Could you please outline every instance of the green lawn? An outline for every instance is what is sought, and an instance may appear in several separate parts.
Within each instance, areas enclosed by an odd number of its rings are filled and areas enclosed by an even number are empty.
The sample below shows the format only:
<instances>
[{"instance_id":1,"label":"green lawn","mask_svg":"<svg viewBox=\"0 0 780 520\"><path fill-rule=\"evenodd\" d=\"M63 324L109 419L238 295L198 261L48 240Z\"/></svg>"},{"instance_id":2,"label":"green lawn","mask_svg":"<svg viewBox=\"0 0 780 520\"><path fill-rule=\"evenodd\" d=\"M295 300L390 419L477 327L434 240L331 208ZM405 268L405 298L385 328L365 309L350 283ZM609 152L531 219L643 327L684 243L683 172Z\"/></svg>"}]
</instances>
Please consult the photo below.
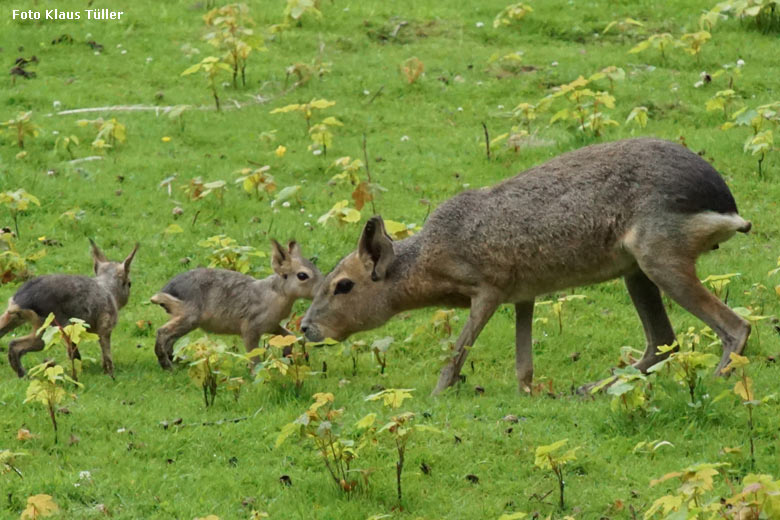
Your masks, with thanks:
<instances>
[{"instance_id":1,"label":"green lawn","mask_svg":"<svg viewBox=\"0 0 780 520\"><path fill-rule=\"evenodd\" d=\"M165 311L147 302L175 273L209 263L211 249L198 243L219 234L269 254L269 238L295 239L325 273L354 248L372 205L362 208L359 222L316 221L342 199L354 207L352 184L328 182L342 169L333 163L343 156L368 161L372 182L382 187L373 203L383 218L420 226L436 205L467 188L487 186L566 151L597 142L647 135L683 142L722 172L753 232L736 237L699 261L699 276L737 273L719 296L759 317L745 352L758 399L778 391L780 273L770 277L780 255L780 152L770 146L758 172L760 155L742 151L751 126L720 129L735 113L778 101L778 21L720 19L697 56L680 47L627 52L653 34L670 33L675 40L699 30L699 17L716 2L531 1L533 11L515 24L492 28L505 2L321 1L321 20L309 14L273 36L268 28L284 21L285 2L248 1L254 32L267 50L248 55L245 87L222 71L215 82L222 109L217 111L205 76L180 74L207 56L224 54L205 42L204 2L135 0L90 7L82 0L9 1L0 6L0 64L9 71L19 57L38 60L21 69L36 76L5 75L0 93L0 122L29 111L38 136L27 135L21 151L13 127L0 128L0 192L26 190L41 202L18 214L16 249L23 257L45 250L46 255L28 264L31 273L91 274L88 238L93 238L113 260L124 258L137 240L141 245L132 267L132 295L112 335L116 380L102 374L98 344L84 345L83 387L58 406L59 442L55 444L47 410L38 404L23 404L28 381L15 378L5 355L12 334L0 340L0 449L23 454L0 478L0 518L19 518L30 495L51 494L63 518L250 518L253 510L278 518L358 519L377 518L497 518L517 511L552 518L641 518L657 498L677 491L678 479L651 486L649 481L699 463L725 463L703 502L734 496L748 472L780 476L780 408L772 400L754 410L755 464L751 467L747 410L730 391L736 381L701 377L691 406L689 394L666 370L649 378L645 408L629 413L611 408L611 395L581 398L572 389L605 376L620 362L620 346L644 349L644 335L622 280L566 292L587 296L563 306L562 330L549 305L537 309L534 340L538 395L519 395L514 373L514 310L503 305L482 332L464 367L465 383L436 398L428 397L438 377L445 333L433 331L434 309L403 313L380 329L354 336L367 342L393 336L384 375L369 352L359 355L356 367L342 345L310 349L309 366L317 372L296 389L292 384L247 382L237 401L223 388L209 409L184 367L163 373L154 354L155 329L166 321ZM276 449L278 432L307 409L315 392L333 392L345 437L365 414L376 412L378 424L404 410L441 433L414 432L406 452L402 508L396 501L395 445L384 433L363 449L352 466L370 471L368 486L348 496L333 484L312 444L294 436ZM614 96L614 106L601 112L616 123L595 135L565 121L549 122L563 107L577 108L563 96L528 120L512 110L522 103L537 105L557 88L610 66L621 68L624 79L595 79L584 88ZM566 509L557 506L558 484L552 472L534 467L535 448L564 439L579 450L564 468ZM303 115L270 111L315 99L333 100L336 105L312 112L311 126L332 115L344 126L329 126L333 143L314 154ZM102 7L125 11L120 21L13 20L12 9L76 11ZM99 132L91 120L114 118L126 128L126 140L102 149L91 145ZM235 179L267 164L277 190L248 194ZM380 387L415 389L398 411L364 399ZM704 325L670 301L670 317L678 333ZM23 358L27 369L51 356L66 364L63 348ZM251 257L251 275L270 275L270 257ZM9 299L24 280L5 275L0 298ZM194 200L191 190L221 180L226 187ZM648 109L646 128L625 120L636 106ZM415 68L414 56L425 69L411 84L401 67ZM778 115L761 123L780 141ZM14 230L14 214L3 206L0 225ZM697 348L720 355L720 347L705 337ZM467 315L458 310L453 319L453 342ZM634 448L645 441L669 441L654 451ZM726 112L705 107L719 92ZM188 105L178 119L165 108ZM484 122L493 144L486 159ZM114 106L126 107L77 113L60 112ZM244 351L239 338L225 337L226 343ZM17 440L19 429L30 430L33 439ZM300 317L308 303L300 301L294 311ZM765 517L780 518L779 505Z\"/></svg>"}]
</instances>

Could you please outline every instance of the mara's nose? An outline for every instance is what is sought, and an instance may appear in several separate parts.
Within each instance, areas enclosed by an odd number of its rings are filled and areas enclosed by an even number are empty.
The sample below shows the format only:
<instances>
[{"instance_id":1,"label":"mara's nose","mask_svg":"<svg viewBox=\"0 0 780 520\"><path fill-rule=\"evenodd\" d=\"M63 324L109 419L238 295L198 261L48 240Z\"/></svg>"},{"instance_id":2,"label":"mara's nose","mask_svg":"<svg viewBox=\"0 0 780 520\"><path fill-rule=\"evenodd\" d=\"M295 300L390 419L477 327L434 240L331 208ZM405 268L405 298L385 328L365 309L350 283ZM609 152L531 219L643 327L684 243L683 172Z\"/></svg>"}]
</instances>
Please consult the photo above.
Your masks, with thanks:
<instances>
[{"instance_id":1,"label":"mara's nose","mask_svg":"<svg viewBox=\"0 0 780 520\"><path fill-rule=\"evenodd\" d=\"M302 325L301 327L301 331L305 334L306 334L309 328L307 325Z\"/></svg>"}]
</instances>

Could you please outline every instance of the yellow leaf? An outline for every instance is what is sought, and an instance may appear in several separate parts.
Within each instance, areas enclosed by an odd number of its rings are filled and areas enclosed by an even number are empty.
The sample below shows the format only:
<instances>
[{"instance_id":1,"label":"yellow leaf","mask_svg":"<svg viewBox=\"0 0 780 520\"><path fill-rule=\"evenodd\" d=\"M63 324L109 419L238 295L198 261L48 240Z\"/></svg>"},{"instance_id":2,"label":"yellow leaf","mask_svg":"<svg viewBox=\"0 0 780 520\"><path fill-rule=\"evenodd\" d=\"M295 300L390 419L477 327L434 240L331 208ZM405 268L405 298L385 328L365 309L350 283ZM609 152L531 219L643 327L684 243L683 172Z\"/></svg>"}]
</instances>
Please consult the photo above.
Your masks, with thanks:
<instances>
[{"instance_id":1,"label":"yellow leaf","mask_svg":"<svg viewBox=\"0 0 780 520\"><path fill-rule=\"evenodd\" d=\"M293 335L288 335L284 336L278 335L274 335L269 341L269 345L275 347L281 348L292 345L297 342L297 337Z\"/></svg>"},{"instance_id":2,"label":"yellow leaf","mask_svg":"<svg viewBox=\"0 0 780 520\"><path fill-rule=\"evenodd\" d=\"M275 153L275 155L280 158L284 156L287 150L286 146L280 145L276 148Z\"/></svg>"},{"instance_id":3,"label":"yellow leaf","mask_svg":"<svg viewBox=\"0 0 780 520\"><path fill-rule=\"evenodd\" d=\"M738 381L735 385L733 390L735 394L739 396L745 401L750 401L754 400L753 385L753 380L747 376L744 381Z\"/></svg>"},{"instance_id":4,"label":"yellow leaf","mask_svg":"<svg viewBox=\"0 0 780 520\"><path fill-rule=\"evenodd\" d=\"M17 440L22 441L31 440L37 437L37 436L33 434L28 430L24 428L20 428L17 432L16 436Z\"/></svg>"},{"instance_id":5,"label":"yellow leaf","mask_svg":"<svg viewBox=\"0 0 780 520\"><path fill-rule=\"evenodd\" d=\"M59 507L53 500L51 496L46 494L39 494L27 498L27 506L21 515L21 520L32 520L53 515L59 511Z\"/></svg>"}]
</instances>

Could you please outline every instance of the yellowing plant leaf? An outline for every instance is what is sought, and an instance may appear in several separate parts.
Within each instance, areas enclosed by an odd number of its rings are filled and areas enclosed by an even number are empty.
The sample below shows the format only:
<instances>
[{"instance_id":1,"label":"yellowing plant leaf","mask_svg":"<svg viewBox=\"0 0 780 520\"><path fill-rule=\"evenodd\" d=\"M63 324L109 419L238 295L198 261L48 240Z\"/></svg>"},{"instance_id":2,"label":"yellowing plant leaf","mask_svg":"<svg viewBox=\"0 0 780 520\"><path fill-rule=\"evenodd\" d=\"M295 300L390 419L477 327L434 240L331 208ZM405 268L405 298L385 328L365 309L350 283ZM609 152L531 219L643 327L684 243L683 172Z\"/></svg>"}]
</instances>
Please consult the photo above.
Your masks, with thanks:
<instances>
[{"instance_id":1,"label":"yellowing plant leaf","mask_svg":"<svg viewBox=\"0 0 780 520\"><path fill-rule=\"evenodd\" d=\"M16 439L20 441L32 440L33 439L37 437L37 436L33 434L28 430L24 428L20 428L17 432Z\"/></svg>"},{"instance_id":2,"label":"yellowing plant leaf","mask_svg":"<svg viewBox=\"0 0 780 520\"><path fill-rule=\"evenodd\" d=\"M733 390L735 394L742 398L743 401L750 401L754 400L753 385L753 380L747 376L744 381L738 381L735 385Z\"/></svg>"},{"instance_id":3,"label":"yellowing plant leaf","mask_svg":"<svg viewBox=\"0 0 780 520\"><path fill-rule=\"evenodd\" d=\"M293 335L288 335L284 336L278 335L274 335L269 341L269 345L275 347L281 348L292 345L297 341L297 337Z\"/></svg>"},{"instance_id":4,"label":"yellowing plant leaf","mask_svg":"<svg viewBox=\"0 0 780 520\"><path fill-rule=\"evenodd\" d=\"M59 511L59 507L53 500L51 496L47 494L39 494L27 498L27 506L20 516L21 520L34 520L40 518L51 516Z\"/></svg>"},{"instance_id":5,"label":"yellowing plant leaf","mask_svg":"<svg viewBox=\"0 0 780 520\"><path fill-rule=\"evenodd\" d=\"M166 235L170 235L180 233L184 232L180 225L174 223L166 227L163 233Z\"/></svg>"},{"instance_id":6,"label":"yellowing plant leaf","mask_svg":"<svg viewBox=\"0 0 780 520\"><path fill-rule=\"evenodd\" d=\"M382 399L384 405L395 409L399 408L405 399L412 398L411 392L415 389L387 389L380 392L370 395L365 398L366 401L374 401Z\"/></svg>"}]
</instances>

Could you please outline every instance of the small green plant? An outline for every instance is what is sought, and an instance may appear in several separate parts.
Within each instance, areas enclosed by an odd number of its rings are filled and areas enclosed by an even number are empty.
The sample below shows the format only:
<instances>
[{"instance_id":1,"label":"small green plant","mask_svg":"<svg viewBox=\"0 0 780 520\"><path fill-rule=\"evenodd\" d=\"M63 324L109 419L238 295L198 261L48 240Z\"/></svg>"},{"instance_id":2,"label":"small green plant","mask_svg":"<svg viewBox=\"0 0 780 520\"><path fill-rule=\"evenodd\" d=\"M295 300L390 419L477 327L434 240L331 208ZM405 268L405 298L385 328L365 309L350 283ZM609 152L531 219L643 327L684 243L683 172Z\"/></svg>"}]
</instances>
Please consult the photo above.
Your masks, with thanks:
<instances>
[{"instance_id":1,"label":"small green plant","mask_svg":"<svg viewBox=\"0 0 780 520\"><path fill-rule=\"evenodd\" d=\"M731 279L740 276L740 273L727 273L729 274L717 275L710 275L703 279L702 283L706 284L710 287L717 297L725 302L728 300L728 291L727 287L731 283Z\"/></svg>"},{"instance_id":2,"label":"small green plant","mask_svg":"<svg viewBox=\"0 0 780 520\"><path fill-rule=\"evenodd\" d=\"M713 490L713 477L719 474L719 469L727 464L721 463L702 463L687 468L682 471L669 473L650 482L651 487L672 479L679 479L681 483L676 494L666 495L655 500L652 505L643 515L646 520L660 514L661 518L668 519L679 518L694 519L717 518L723 507L718 498L707 499L707 493Z\"/></svg>"},{"instance_id":3,"label":"small green plant","mask_svg":"<svg viewBox=\"0 0 780 520\"><path fill-rule=\"evenodd\" d=\"M765 159L768 154L777 150L774 145L773 130L765 130L747 139L744 145L743 149L745 153L749 152L754 156L758 155L758 173L759 177L763 177L762 165Z\"/></svg>"},{"instance_id":4,"label":"small green plant","mask_svg":"<svg viewBox=\"0 0 780 520\"><path fill-rule=\"evenodd\" d=\"M647 377L634 367L629 365L623 368L617 368L613 371L613 375L592 388L590 393L595 394L607 387L607 394L612 395L611 408L614 412L620 410L625 413L630 414L639 409L645 409L648 397Z\"/></svg>"},{"instance_id":5,"label":"small green plant","mask_svg":"<svg viewBox=\"0 0 780 520\"><path fill-rule=\"evenodd\" d=\"M126 138L126 127L115 118L104 120L102 117L94 120L81 120L77 121L77 125L83 127L91 125L97 128L97 133L92 143L92 147L100 151L110 148L114 148L117 144L125 142Z\"/></svg>"},{"instance_id":6,"label":"small green plant","mask_svg":"<svg viewBox=\"0 0 780 520\"><path fill-rule=\"evenodd\" d=\"M239 245L235 239L222 234L213 236L198 242L198 246L212 250L208 258L208 267L228 269L245 274L252 270L251 262L253 258L262 258L267 257L265 253L257 250L252 246L245 246Z\"/></svg>"},{"instance_id":7,"label":"small green plant","mask_svg":"<svg viewBox=\"0 0 780 520\"><path fill-rule=\"evenodd\" d=\"M233 392L235 398L238 399L240 390L243 385L243 378L234 374L244 370L248 361L247 356L231 352L223 342L212 340L205 336L193 342L189 342L187 338L174 350L174 357L188 363L188 374L192 382L202 390L205 405L207 408L213 404L220 386L224 386L228 390Z\"/></svg>"},{"instance_id":8,"label":"small green plant","mask_svg":"<svg viewBox=\"0 0 780 520\"><path fill-rule=\"evenodd\" d=\"M18 466L17 458L18 459L27 455L21 452L17 453L3 448L0 452L0 475L3 475L12 471L17 474L21 479L24 476Z\"/></svg>"},{"instance_id":9,"label":"small green plant","mask_svg":"<svg viewBox=\"0 0 780 520\"><path fill-rule=\"evenodd\" d=\"M68 395L63 385L67 382L79 387L83 387L83 385L66 375L62 366L45 362L30 369L28 375L31 381L27 389L24 403L40 403L47 409L54 431L54 443L58 443L58 427L56 419L56 408Z\"/></svg>"},{"instance_id":10,"label":"small green plant","mask_svg":"<svg viewBox=\"0 0 780 520\"><path fill-rule=\"evenodd\" d=\"M566 295L553 300L541 301L536 303L537 306L543 306L550 305L554 316L555 316L559 326L559 333L562 333L563 329L563 311L564 305L568 302L578 300L583 300L587 297L583 295L578 295Z\"/></svg>"},{"instance_id":11,"label":"small green plant","mask_svg":"<svg viewBox=\"0 0 780 520\"><path fill-rule=\"evenodd\" d=\"M593 74L588 78L589 82L597 81L606 78L609 82L610 86L609 90L614 91L614 83L617 81L624 81L626 76L625 70L623 68L612 65L604 68L600 71Z\"/></svg>"},{"instance_id":12,"label":"small green plant","mask_svg":"<svg viewBox=\"0 0 780 520\"><path fill-rule=\"evenodd\" d=\"M44 350L49 350L61 342L65 346L67 356L71 363L71 377L74 381L78 381L81 370L81 360L79 354L79 347L83 342L90 341L98 341L98 335L87 330L89 326L85 321L78 318L70 318L70 323L64 326L56 322L54 314L50 313L41 326L36 332L41 338L45 345Z\"/></svg>"},{"instance_id":13,"label":"small green plant","mask_svg":"<svg viewBox=\"0 0 780 520\"><path fill-rule=\"evenodd\" d=\"M16 118L0 123L0 128L4 127L12 129L14 131L17 145L20 149L24 149L24 143L25 137L37 137L40 129L36 124L32 122L32 111L21 113L19 113Z\"/></svg>"},{"instance_id":14,"label":"small green plant","mask_svg":"<svg viewBox=\"0 0 780 520\"><path fill-rule=\"evenodd\" d=\"M333 134L331 128L344 125L339 120L334 117L327 117L320 122L309 127L309 133L312 143L309 147L309 151L321 150L323 155L326 156L328 148L332 146Z\"/></svg>"},{"instance_id":15,"label":"small green plant","mask_svg":"<svg viewBox=\"0 0 780 520\"><path fill-rule=\"evenodd\" d=\"M322 13L319 8L320 0L286 0L286 5L283 13L285 18L285 25L289 26L294 22L300 25L304 15L309 14L319 19L322 18Z\"/></svg>"},{"instance_id":16,"label":"small green plant","mask_svg":"<svg viewBox=\"0 0 780 520\"><path fill-rule=\"evenodd\" d=\"M780 2L777 0L728 0L717 4L711 11L719 15L724 15L733 14L734 17L740 20L748 19L753 21L756 27L764 33L780 28Z\"/></svg>"},{"instance_id":17,"label":"small green plant","mask_svg":"<svg viewBox=\"0 0 780 520\"><path fill-rule=\"evenodd\" d=\"M371 345L371 350L377 363L380 367L380 374L384 374L387 364L387 357L390 346L394 343L394 337L388 336L373 341Z\"/></svg>"},{"instance_id":18,"label":"small green plant","mask_svg":"<svg viewBox=\"0 0 780 520\"><path fill-rule=\"evenodd\" d=\"M301 113L305 120L307 129L308 133L311 128L311 119L315 110L323 110L335 105L336 101L331 101L324 99L312 99L310 102L301 104L292 104L272 110L270 114L297 112Z\"/></svg>"},{"instance_id":19,"label":"small green plant","mask_svg":"<svg viewBox=\"0 0 780 520\"><path fill-rule=\"evenodd\" d=\"M607 26L602 30L602 35L607 33L614 29L621 33L632 31L638 28L644 27L643 23L635 19L627 17L622 20L614 20L607 24Z\"/></svg>"},{"instance_id":20,"label":"small green plant","mask_svg":"<svg viewBox=\"0 0 780 520\"><path fill-rule=\"evenodd\" d=\"M755 431L753 411L759 406L775 399L775 395L771 394L760 399L755 398L753 379L748 374L746 368L750 362L748 358L732 352L730 355L730 363L723 369L724 373L735 372L738 379L732 390L733 394L737 396L740 402L747 410L747 418L748 434L750 449L750 460L751 470L755 465ZM731 393L727 390L715 399L718 400Z\"/></svg>"},{"instance_id":21,"label":"small green plant","mask_svg":"<svg viewBox=\"0 0 780 520\"><path fill-rule=\"evenodd\" d=\"M551 124L559 121L563 121L575 126L580 131L584 133L590 132L594 137L600 136L604 130L611 126L619 126L618 122L612 119L606 114L602 112L603 108L611 109L615 108L615 97L604 91L595 91L583 87L590 82L581 76L576 80L569 84L561 86L560 90L544 99L541 104L546 107L550 105L555 98L565 96L570 102L569 106L558 111L550 119Z\"/></svg>"},{"instance_id":22,"label":"small green plant","mask_svg":"<svg viewBox=\"0 0 780 520\"><path fill-rule=\"evenodd\" d=\"M262 199L263 193L272 194L276 189L276 184L273 176L268 173L271 167L267 165L259 168L244 168L238 171L240 175L235 181L236 184L241 184L245 192L251 194L255 194L258 200Z\"/></svg>"},{"instance_id":23,"label":"small green plant","mask_svg":"<svg viewBox=\"0 0 780 520\"><path fill-rule=\"evenodd\" d=\"M215 102L216 108L218 111L221 109L216 80L218 75L222 71L232 72L231 66L223 62L218 58L213 56L209 56L202 59L200 63L193 65L182 72L180 76L187 76L198 72L202 72L207 81L207 85L211 92Z\"/></svg>"},{"instance_id":24,"label":"small green plant","mask_svg":"<svg viewBox=\"0 0 780 520\"><path fill-rule=\"evenodd\" d=\"M341 347L340 352L342 355L350 357L352 364L352 377L357 375L358 360L361 355L370 351L365 340L358 340L356 341L349 341L341 342Z\"/></svg>"},{"instance_id":25,"label":"small green plant","mask_svg":"<svg viewBox=\"0 0 780 520\"><path fill-rule=\"evenodd\" d=\"M629 54L633 54L640 53L648 49L655 49L659 51L662 59L666 60L666 53L668 49L678 46L679 44L670 33L661 33L652 35L635 46L628 51Z\"/></svg>"},{"instance_id":26,"label":"small green plant","mask_svg":"<svg viewBox=\"0 0 780 520\"><path fill-rule=\"evenodd\" d=\"M529 14L533 12L533 8L528 5L521 2L508 5L495 16L493 23L493 27L496 28L504 26L508 26L519 22Z\"/></svg>"},{"instance_id":27,"label":"small green plant","mask_svg":"<svg viewBox=\"0 0 780 520\"><path fill-rule=\"evenodd\" d=\"M648 372L657 372L666 367L675 382L687 388L690 398L690 405L695 407L699 405L696 399L696 388L718 362L718 357L713 354L695 350L701 342L702 336L706 337L711 334L708 330L698 334L691 326L687 331L679 335L672 345L658 346L659 353L671 352L667 358L651 367Z\"/></svg>"},{"instance_id":28,"label":"small green plant","mask_svg":"<svg viewBox=\"0 0 780 520\"><path fill-rule=\"evenodd\" d=\"M55 152L61 150L65 151L72 160L74 157L73 148L81 143L75 135L71 135L67 136L61 135L56 139L54 148Z\"/></svg>"},{"instance_id":29,"label":"small green plant","mask_svg":"<svg viewBox=\"0 0 780 520\"><path fill-rule=\"evenodd\" d=\"M17 280L23 280L28 279L31 275L30 269L28 263L33 263L46 255L46 249L41 249L35 253L24 255L19 252L17 248L13 233L9 232L0 232L0 243L5 244L5 250L0 253L0 283L8 283Z\"/></svg>"},{"instance_id":30,"label":"small green plant","mask_svg":"<svg viewBox=\"0 0 780 520\"><path fill-rule=\"evenodd\" d=\"M638 106L633 108L627 117L625 123L627 124L632 121L643 130L647 126L648 118L648 111L647 107L643 106Z\"/></svg>"},{"instance_id":31,"label":"small green plant","mask_svg":"<svg viewBox=\"0 0 780 520\"><path fill-rule=\"evenodd\" d=\"M564 447L567 443L569 439L563 439L552 444L537 447L535 451L535 458L534 465L540 469L552 471L557 480L559 489L559 507L562 511L565 508L564 495L565 482L563 476L563 469L565 465L572 461L576 460L576 452L579 446L563 452Z\"/></svg>"},{"instance_id":32,"label":"small green plant","mask_svg":"<svg viewBox=\"0 0 780 520\"><path fill-rule=\"evenodd\" d=\"M203 18L205 24L214 30L203 37L207 42L216 48L225 52L223 60L231 68L233 87L237 88L237 78L240 72L243 86L246 86L246 66L249 55L255 50L262 51L266 50L261 39L255 36L253 30L249 26L256 25L249 15L249 7L244 3L234 3L210 10Z\"/></svg>"},{"instance_id":33,"label":"small green plant","mask_svg":"<svg viewBox=\"0 0 780 520\"><path fill-rule=\"evenodd\" d=\"M680 39L680 42L685 52L696 57L698 63L700 58L701 50L704 44L711 39L711 35L709 31L701 30L696 32L683 34Z\"/></svg>"},{"instance_id":34,"label":"small green plant","mask_svg":"<svg viewBox=\"0 0 780 520\"><path fill-rule=\"evenodd\" d=\"M283 381L292 382L296 391L300 391L305 380L313 373L308 364L309 355L305 349L305 342L293 335L276 335L269 338L263 347L254 350L251 354L263 358L254 369L255 379L260 382Z\"/></svg>"},{"instance_id":35,"label":"small green plant","mask_svg":"<svg viewBox=\"0 0 780 520\"><path fill-rule=\"evenodd\" d=\"M341 200L335 204L329 211L318 218L317 223L324 226L330 221L333 220L341 224L347 223L352 224L359 222L361 218L361 214L359 210L349 207L349 202L346 200Z\"/></svg>"},{"instance_id":36,"label":"small green plant","mask_svg":"<svg viewBox=\"0 0 780 520\"><path fill-rule=\"evenodd\" d=\"M362 434L370 428L373 416L363 419L356 424L357 432L351 437L341 433L340 420L344 412L344 408L334 409L334 395L330 393L315 393L313 397L314 401L307 410L294 421L282 427L276 441L277 449L288 438L295 433L312 442L322 460L331 479L338 488L348 495L367 485L368 472L350 468L361 448L366 445L367 436ZM353 477L356 473L362 476L362 481Z\"/></svg>"},{"instance_id":37,"label":"small green plant","mask_svg":"<svg viewBox=\"0 0 780 520\"><path fill-rule=\"evenodd\" d=\"M20 237L18 222L18 218L20 214L27 211L32 203L33 204L40 207L40 202L37 197L20 188L14 191L6 191L0 193L0 201L8 210L14 222L16 236Z\"/></svg>"},{"instance_id":38,"label":"small green plant","mask_svg":"<svg viewBox=\"0 0 780 520\"><path fill-rule=\"evenodd\" d=\"M388 434L391 438L395 446L398 458L396 462L396 486L398 505L401 508L402 500L402 477L407 446L410 439L415 433L420 432L439 433L436 429L426 425L414 424L415 414L411 412L405 412L400 414L392 416L389 421L377 431L377 435ZM384 406L393 409L399 409L406 399L412 398L413 389L387 389L380 392L367 396L365 401L374 401L381 400Z\"/></svg>"},{"instance_id":39,"label":"small green plant","mask_svg":"<svg viewBox=\"0 0 780 520\"><path fill-rule=\"evenodd\" d=\"M739 96L733 89L726 89L717 92L714 96L707 101L706 106L707 112L714 111L722 111L727 119L728 118L731 105L741 98Z\"/></svg>"}]
</instances>

